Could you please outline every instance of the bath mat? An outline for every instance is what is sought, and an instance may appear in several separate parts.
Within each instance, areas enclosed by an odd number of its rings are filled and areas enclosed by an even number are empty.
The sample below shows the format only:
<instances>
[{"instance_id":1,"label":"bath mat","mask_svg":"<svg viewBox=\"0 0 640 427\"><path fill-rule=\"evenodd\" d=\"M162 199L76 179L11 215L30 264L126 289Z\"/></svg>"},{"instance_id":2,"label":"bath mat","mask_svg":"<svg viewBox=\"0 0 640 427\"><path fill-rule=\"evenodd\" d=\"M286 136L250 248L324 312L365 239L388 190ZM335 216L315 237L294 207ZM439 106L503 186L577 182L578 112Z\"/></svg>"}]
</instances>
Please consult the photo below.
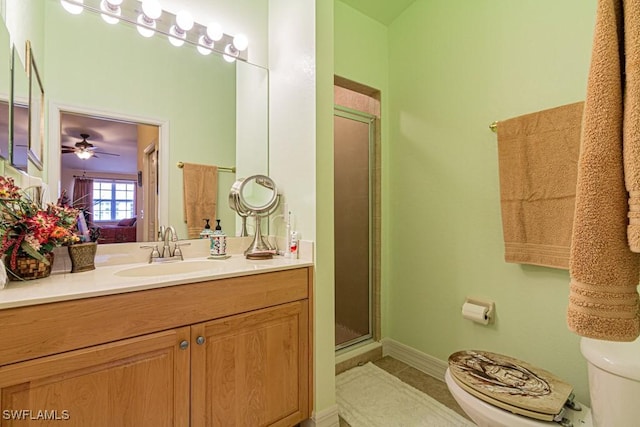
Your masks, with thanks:
<instances>
[{"instance_id":1,"label":"bath mat","mask_svg":"<svg viewBox=\"0 0 640 427\"><path fill-rule=\"evenodd\" d=\"M369 362L365 365L351 369L341 374L336 377L336 397L340 416L353 427L472 427L474 424L424 393L412 387Z\"/></svg>"}]
</instances>

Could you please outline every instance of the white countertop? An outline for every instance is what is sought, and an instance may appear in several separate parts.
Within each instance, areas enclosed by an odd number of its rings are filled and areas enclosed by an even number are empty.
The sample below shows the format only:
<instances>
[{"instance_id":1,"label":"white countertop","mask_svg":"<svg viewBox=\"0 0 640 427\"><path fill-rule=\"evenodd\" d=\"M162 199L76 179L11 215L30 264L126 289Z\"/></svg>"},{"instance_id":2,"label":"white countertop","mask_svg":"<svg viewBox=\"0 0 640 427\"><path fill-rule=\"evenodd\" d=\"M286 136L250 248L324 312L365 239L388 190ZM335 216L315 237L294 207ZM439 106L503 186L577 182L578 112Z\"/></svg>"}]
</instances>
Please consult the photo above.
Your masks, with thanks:
<instances>
[{"instance_id":1,"label":"white countertop","mask_svg":"<svg viewBox=\"0 0 640 427\"><path fill-rule=\"evenodd\" d=\"M308 259L290 259L279 256L269 260L247 260L242 254L234 254L230 258L222 260L203 257L189 257L182 261L174 261L178 263L193 264L196 270L177 274L168 274L130 277L122 274L140 267L150 266L149 262L137 262L129 264L105 265L97 266L95 270L78 273L55 273L46 278L27 281L9 281L5 288L0 290L0 309L4 309L32 305L143 290L197 282L257 274L310 266L314 264ZM186 266L181 266L180 270L188 270ZM206 263L212 264L209 269Z\"/></svg>"}]
</instances>

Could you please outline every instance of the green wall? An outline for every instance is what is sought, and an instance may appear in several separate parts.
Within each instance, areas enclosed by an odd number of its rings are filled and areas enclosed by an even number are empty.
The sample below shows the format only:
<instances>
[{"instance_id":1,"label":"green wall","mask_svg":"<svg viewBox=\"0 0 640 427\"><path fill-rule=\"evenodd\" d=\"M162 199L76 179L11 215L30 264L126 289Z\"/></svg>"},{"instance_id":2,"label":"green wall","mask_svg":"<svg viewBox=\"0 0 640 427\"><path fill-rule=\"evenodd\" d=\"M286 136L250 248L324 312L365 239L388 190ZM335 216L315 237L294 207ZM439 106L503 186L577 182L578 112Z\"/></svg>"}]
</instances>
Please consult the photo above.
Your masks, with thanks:
<instances>
[{"instance_id":1,"label":"green wall","mask_svg":"<svg viewBox=\"0 0 640 427\"><path fill-rule=\"evenodd\" d=\"M381 163L383 171L387 170L390 146L389 141L390 114L389 107L389 47L388 28L379 22L363 14L340 1L336 0L334 4L334 35L335 39L334 48L334 70L336 75L378 90L380 92L381 112L380 134L381 138ZM386 202L389 191L389 175L383 172L381 186L382 241L388 241L387 232L390 205ZM386 286L382 286L381 310L382 320L388 317L387 309L389 300ZM382 284L388 281L386 268L382 268ZM387 245L381 247L382 259L387 257ZM382 334L385 335L386 324L382 323Z\"/></svg>"},{"instance_id":2,"label":"green wall","mask_svg":"<svg viewBox=\"0 0 640 427\"><path fill-rule=\"evenodd\" d=\"M487 128L491 122L585 99L596 0L463 1L459 0L418 0L388 27L388 93L386 111L390 129L385 141L383 201L383 335L442 360L458 349L483 349L508 354L550 370L573 384L580 400L588 401L586 365L579 351L579 337L567 331L565 318L569 279L568 271L504 263L500 210L496 135ZM384 36L385 29L342 3L336 3L336 74L372 85L371 80L384 89L385 61L373 49ZM466 296L484 297L496 302L497 319L494 325L482 326L461 318L460 310Z\"/></svg>"},{"instance_id":3,"label":"green wall","mask_svg":"<svg viewBox=\"0 0 640 427\"><path fill-rule=\"evenodd\" d=\"M473 348L492 350L520 358L556 373L574 385L579 399L588 400L586 365L579 351L579 337L567 331L565 317L569 280L568 271L504 263L501 227L496 136L487 129L491 122L585 99L596 0L465 1L427 0L416 2L389 27L391 139L389 205L388 255L383 264L388 273L389 312L385 319L389 337L443 360L458 349ZM487 298L496 301L497 318L495 325L484 327L461 318L460 309L466 295Z\"/></svg>"},{"instance_id":4,"label":"green wall","mask_svg":"<svg viewBox=\"0 0 640 427\"><path fill-rule=\"evenodd\" d=\"M315 378L314 397L314 408L317 422L325 411L330 410L335 403L335 366L334 349L335 345L334 310L334 255L333 238L323 238L319 236L334 236L333 198L333 71L334 33L332 24L334 20L334 4L329 1L315 1L316 24L315 33L317 66L315 87L316 93L315 105L316 135L315 147L316 177L315 183L316 193L314 204L315 212L315 246L314 337L314 374ZM316 425L326 425L319 421Z\"/></svg>"}]
</instances>

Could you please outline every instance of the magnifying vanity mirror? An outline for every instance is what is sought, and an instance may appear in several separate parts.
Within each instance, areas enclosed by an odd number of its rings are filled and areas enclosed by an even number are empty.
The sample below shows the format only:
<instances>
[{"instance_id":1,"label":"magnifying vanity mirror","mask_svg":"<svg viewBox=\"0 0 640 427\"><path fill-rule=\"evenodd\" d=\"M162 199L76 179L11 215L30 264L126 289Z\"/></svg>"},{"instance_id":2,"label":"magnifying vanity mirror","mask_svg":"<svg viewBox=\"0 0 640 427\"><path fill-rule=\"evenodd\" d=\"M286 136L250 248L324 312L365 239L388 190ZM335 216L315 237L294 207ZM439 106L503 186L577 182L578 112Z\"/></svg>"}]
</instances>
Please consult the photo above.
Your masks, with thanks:
<instances>
[{"instance_id":1,"label":"magnifying vanity mirror","mask_svg":"<svg viewBox=\"0 0 640 427\"><path fill-rule=\"evenodd\" d=\"M69 198L73 193L72 184L76 177L123 181L133 184L133 211L130 215L136 217L135 227L144 227L134 241L147 241L157 238L154 230L163 225L175 226L180 238L187 238L183 201L183 170L175 166L180 162L186 162L219 166L215 217L225 224L235 223L235 214L224 200L236 177L234 170L243 176L268 172L268 69L246 61L227 62L219 53L200 54L193 45L174 47L160 32L149 38L141 37L134 25L123 20L115 25L106 24L98 11L86 9L77 16L65 11L59 0L34 1L31 8L19 8L6 15L15 20L8 28L30 28L39 36L34 44L38 69L45 91L46 130L43 168L53 201L65 190ZM15 104L14 151L10 161L15 168L27 171L29 143L28 114L29 83L24 66L16 54L14 70ZM108 133L95 124L97 119L108 122L121 121L137 127L136 147L119 152L127 136ZM75 153L77 144L84 146L82 134L90 135L85 142L93 145L97 154L81 160ZM155 157L147 172L143 174L146 150L155 144ZM268 9L256 8L256 15L246 22L268 22ZM143 140L141 128L149 126L157 127L157 137ZM86 120L84 124L65 121L69 115ZM130 169L114 171L110 165L133 165ZM152 195L157 195L155 205L145 205ZM116 226L120 216L102 224ZM33 149L42 154L35 138Z\"/></svg>"},{"instance_id":2,"label":"magnifying vanity mirror","mask_svg":"<svg viewBox=\"0 0 640 427\"><path fill-rule=\"evenodd\" d=\"M273 257L274 250L268 242L264 240L262 233L262 218L267 217L275 212L278 206L280 199L275 182L270 177L263 175L254 175L247 178L243 178L236 181L231 188L229 195L229 204L232 209L236 211L243 221L243 233L246 233L246 219L249 215L255 219L255 235L252 243L243 254L249 259L269 259Z\"/></svg>"}]
</instances>

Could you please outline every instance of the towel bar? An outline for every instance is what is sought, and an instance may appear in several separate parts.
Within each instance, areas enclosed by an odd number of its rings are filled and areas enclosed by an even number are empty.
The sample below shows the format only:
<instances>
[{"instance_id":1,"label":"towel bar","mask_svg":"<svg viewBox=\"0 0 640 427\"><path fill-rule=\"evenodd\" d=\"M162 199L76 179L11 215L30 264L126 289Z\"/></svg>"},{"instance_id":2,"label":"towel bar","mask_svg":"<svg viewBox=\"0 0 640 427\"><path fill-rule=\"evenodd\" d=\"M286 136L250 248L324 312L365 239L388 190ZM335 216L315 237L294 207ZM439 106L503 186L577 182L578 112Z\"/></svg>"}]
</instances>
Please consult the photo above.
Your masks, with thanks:
<instances>
[{"instance_id":1,"label":"towel bar","mask_svg":"<svg viewBox=\"0 0 640 427\"><path fill-rule=\"evenodd\" d=\"M236 168L234 167L218 167L219 172L220 171L227 172L236 173ZM182 162L177 162L177 166L178 168L182 168L184 167L184 163Z\"/></svg>"}]
</instances>

